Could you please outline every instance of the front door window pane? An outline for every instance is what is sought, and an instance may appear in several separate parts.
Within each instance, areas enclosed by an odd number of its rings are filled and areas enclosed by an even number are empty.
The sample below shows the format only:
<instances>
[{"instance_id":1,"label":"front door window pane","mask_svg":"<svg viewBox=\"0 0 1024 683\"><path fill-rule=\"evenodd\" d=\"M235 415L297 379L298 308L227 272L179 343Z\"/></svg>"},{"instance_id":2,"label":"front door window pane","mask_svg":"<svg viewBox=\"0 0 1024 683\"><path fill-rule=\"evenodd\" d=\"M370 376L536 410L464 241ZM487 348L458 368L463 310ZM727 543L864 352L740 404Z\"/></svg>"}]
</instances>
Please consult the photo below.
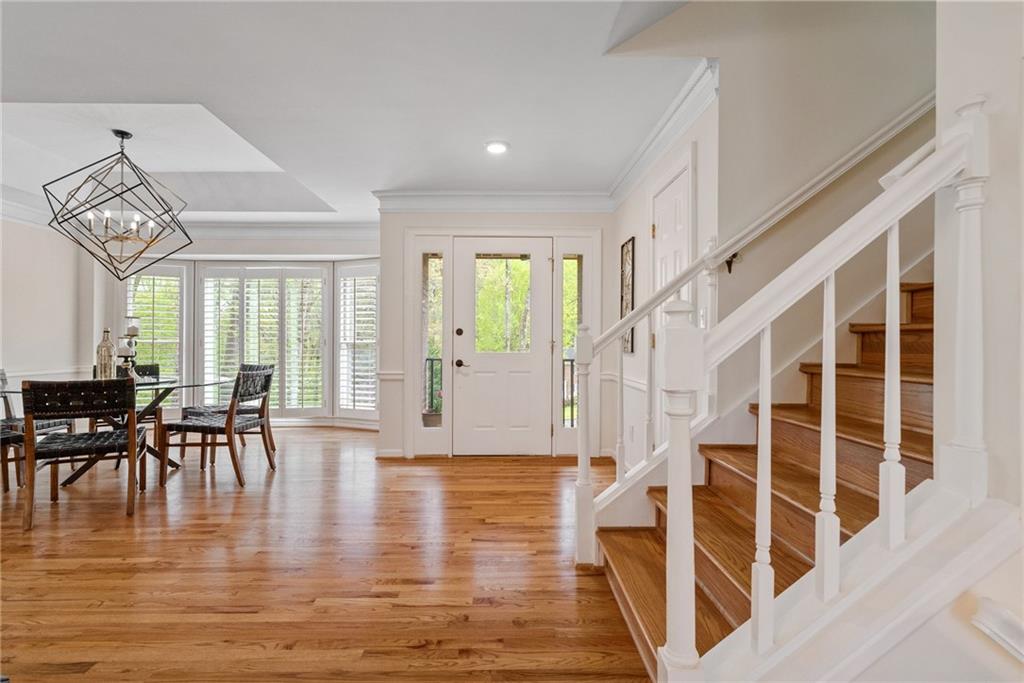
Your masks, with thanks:
<instances>
[{"instance_id":1,"label":"front door window pane","mask_svg":"<svg viewBox=\"0 0 1024 683\"><path fill-rule=\"evenodd\" d=\"M475 266L475 348L477 353L529 353L531 339L530 295L531 267L529 255L502 255L478 254Z\"/></svg>"}]
</instances>

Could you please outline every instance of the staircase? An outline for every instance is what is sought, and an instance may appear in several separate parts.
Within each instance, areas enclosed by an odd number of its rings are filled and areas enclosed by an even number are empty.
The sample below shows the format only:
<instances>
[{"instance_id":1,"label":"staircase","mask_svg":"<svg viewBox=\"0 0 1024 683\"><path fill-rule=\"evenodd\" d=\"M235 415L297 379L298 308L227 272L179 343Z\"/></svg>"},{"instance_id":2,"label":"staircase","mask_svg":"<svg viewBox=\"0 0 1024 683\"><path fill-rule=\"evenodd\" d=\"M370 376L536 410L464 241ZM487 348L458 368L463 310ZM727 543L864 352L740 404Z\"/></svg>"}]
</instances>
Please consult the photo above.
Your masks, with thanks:
<instances>
[{"instance_id":1,"label":"staircase","mask_svg":"<svg viewBox=\"0 0 1024 683\"><path fill-rule=\"evenodd\" d=\"M697 650L701 656L751 617L751 567L755 561L757 445L701 444L699 451L707 461L705 485L693 486L693 516ZM807 398L805 404L773 404L771 412L771 564L774 568L775 594L779 594L814 567L815 521L821 498L819 479L821 424L822 367L820 363L805 363L799 368L806 378ZM835 378L836 434L836 512L840 521L840 538L843 543L878 516L879 466L883 459L885 324L852 324L848 327L858 338L857 363L837 365ZM652 680L657 677L657 649L666 641L666 543L668 496L667 487L649 487L647 494L656 511L653 527L599 528L596 536L603 552L606 575ZM903 321L900 325L902 452L907 491L932 475L932 446L933 288L931 283L902 283L901 288ZM756 403L749 410L757 415Z\"/></svg>"}]
</instances>

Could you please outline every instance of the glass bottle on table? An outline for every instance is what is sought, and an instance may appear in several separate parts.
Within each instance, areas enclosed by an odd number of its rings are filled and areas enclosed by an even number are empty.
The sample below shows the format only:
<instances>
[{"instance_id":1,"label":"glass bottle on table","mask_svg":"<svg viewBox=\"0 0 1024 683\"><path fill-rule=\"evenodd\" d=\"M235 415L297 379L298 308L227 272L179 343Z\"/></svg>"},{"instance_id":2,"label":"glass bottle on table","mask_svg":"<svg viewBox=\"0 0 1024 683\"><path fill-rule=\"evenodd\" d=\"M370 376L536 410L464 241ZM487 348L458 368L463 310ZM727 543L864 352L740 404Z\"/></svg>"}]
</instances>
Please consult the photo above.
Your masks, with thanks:
<instances>
[{"instance_id":1,"label":"glass bottle on table","mask_svg":"<svg viewBox=\"0 0 1024 683\"><path fill-rule=\"evenodd\" d=\"M110 330L108 328L103 330L103 337L96 350L96 379L113 379L115 376L115 346L110 337Z\"/></svg>"}]
</instances>

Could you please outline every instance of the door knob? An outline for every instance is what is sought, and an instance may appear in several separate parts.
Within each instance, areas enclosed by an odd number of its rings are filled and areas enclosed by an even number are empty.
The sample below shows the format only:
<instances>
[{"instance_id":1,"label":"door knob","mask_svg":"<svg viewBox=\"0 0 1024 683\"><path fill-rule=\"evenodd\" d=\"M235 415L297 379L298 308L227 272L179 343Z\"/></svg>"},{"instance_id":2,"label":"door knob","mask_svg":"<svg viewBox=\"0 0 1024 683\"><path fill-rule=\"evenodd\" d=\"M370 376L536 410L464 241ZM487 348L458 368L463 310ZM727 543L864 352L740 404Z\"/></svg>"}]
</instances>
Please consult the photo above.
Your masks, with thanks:
<instances>
[{"instance_id":1,"label":"door knob","mask_svg":"<svg viewBox=\"0 0 1024 683\"><path fill-rule=\"evenodd\" d=\"M460 368L463 367L469 367L469 364L458 358L455 362L455 366Z\"/></svg>"}]
</instances>

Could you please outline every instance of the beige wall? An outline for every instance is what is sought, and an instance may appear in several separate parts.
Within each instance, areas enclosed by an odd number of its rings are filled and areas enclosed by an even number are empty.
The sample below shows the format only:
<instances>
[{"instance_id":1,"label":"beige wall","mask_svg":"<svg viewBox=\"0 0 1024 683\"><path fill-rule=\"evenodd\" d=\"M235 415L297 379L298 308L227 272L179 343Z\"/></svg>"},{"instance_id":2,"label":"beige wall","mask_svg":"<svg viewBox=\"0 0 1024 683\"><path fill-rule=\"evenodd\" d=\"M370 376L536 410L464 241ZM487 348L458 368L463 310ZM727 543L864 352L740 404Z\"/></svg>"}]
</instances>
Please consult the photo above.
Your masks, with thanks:
<instances>
[{"instance_id":1,"label":"beige wall","mask_svg":"<svg viewBox=\"0 0 1024 683\"><path fill-rule=\"evenodd\" d=\"M1022 216L1022 57L1024 53L1024 6L1020 3L983 2L939 3L937 22L937 110L939 130L955 120L955 109L977 94L984 94L991 132L990 177L984 189L986 200L982 215L985 439L989 454L989 494L1020 505L1024 407L1022 400ZM935 436L937 449L952 438L953 392L952 360L955 329L956 242L958 221L952 190L943 190L936 199L935 262L936 279Z\"/></svg>"},{"instance_id":2,"label":"beige wall","mask_svg":"<svg viewBox=\"0 0 1024 683\"><path fill-rule=\"evenodd\" d=\"M749 225L766 211L934 89L935 39L933 2L692 2L615 49L615 55L644 54L711 57L719 60L720 98L720 162L719 237L723 241ZM745 298L724 281L720 301L723 316Z\"/></svg>"},{"instance_id":3,"label":"beige wall","mask_svg":"<svg viewBox=\"0 0 1024 683\"><path fill-rule=\"evenodd\" d=\"M92 362L81 334L86 324L91 325L91 307L83 314L82 304L87 302L85 280L92 280L91 259L77 246L51 229L4 220L0 224L0 360L0 366L7 370L12 383L26 375L65 378L81 373Z\"/></svg>"}]
</instances>

